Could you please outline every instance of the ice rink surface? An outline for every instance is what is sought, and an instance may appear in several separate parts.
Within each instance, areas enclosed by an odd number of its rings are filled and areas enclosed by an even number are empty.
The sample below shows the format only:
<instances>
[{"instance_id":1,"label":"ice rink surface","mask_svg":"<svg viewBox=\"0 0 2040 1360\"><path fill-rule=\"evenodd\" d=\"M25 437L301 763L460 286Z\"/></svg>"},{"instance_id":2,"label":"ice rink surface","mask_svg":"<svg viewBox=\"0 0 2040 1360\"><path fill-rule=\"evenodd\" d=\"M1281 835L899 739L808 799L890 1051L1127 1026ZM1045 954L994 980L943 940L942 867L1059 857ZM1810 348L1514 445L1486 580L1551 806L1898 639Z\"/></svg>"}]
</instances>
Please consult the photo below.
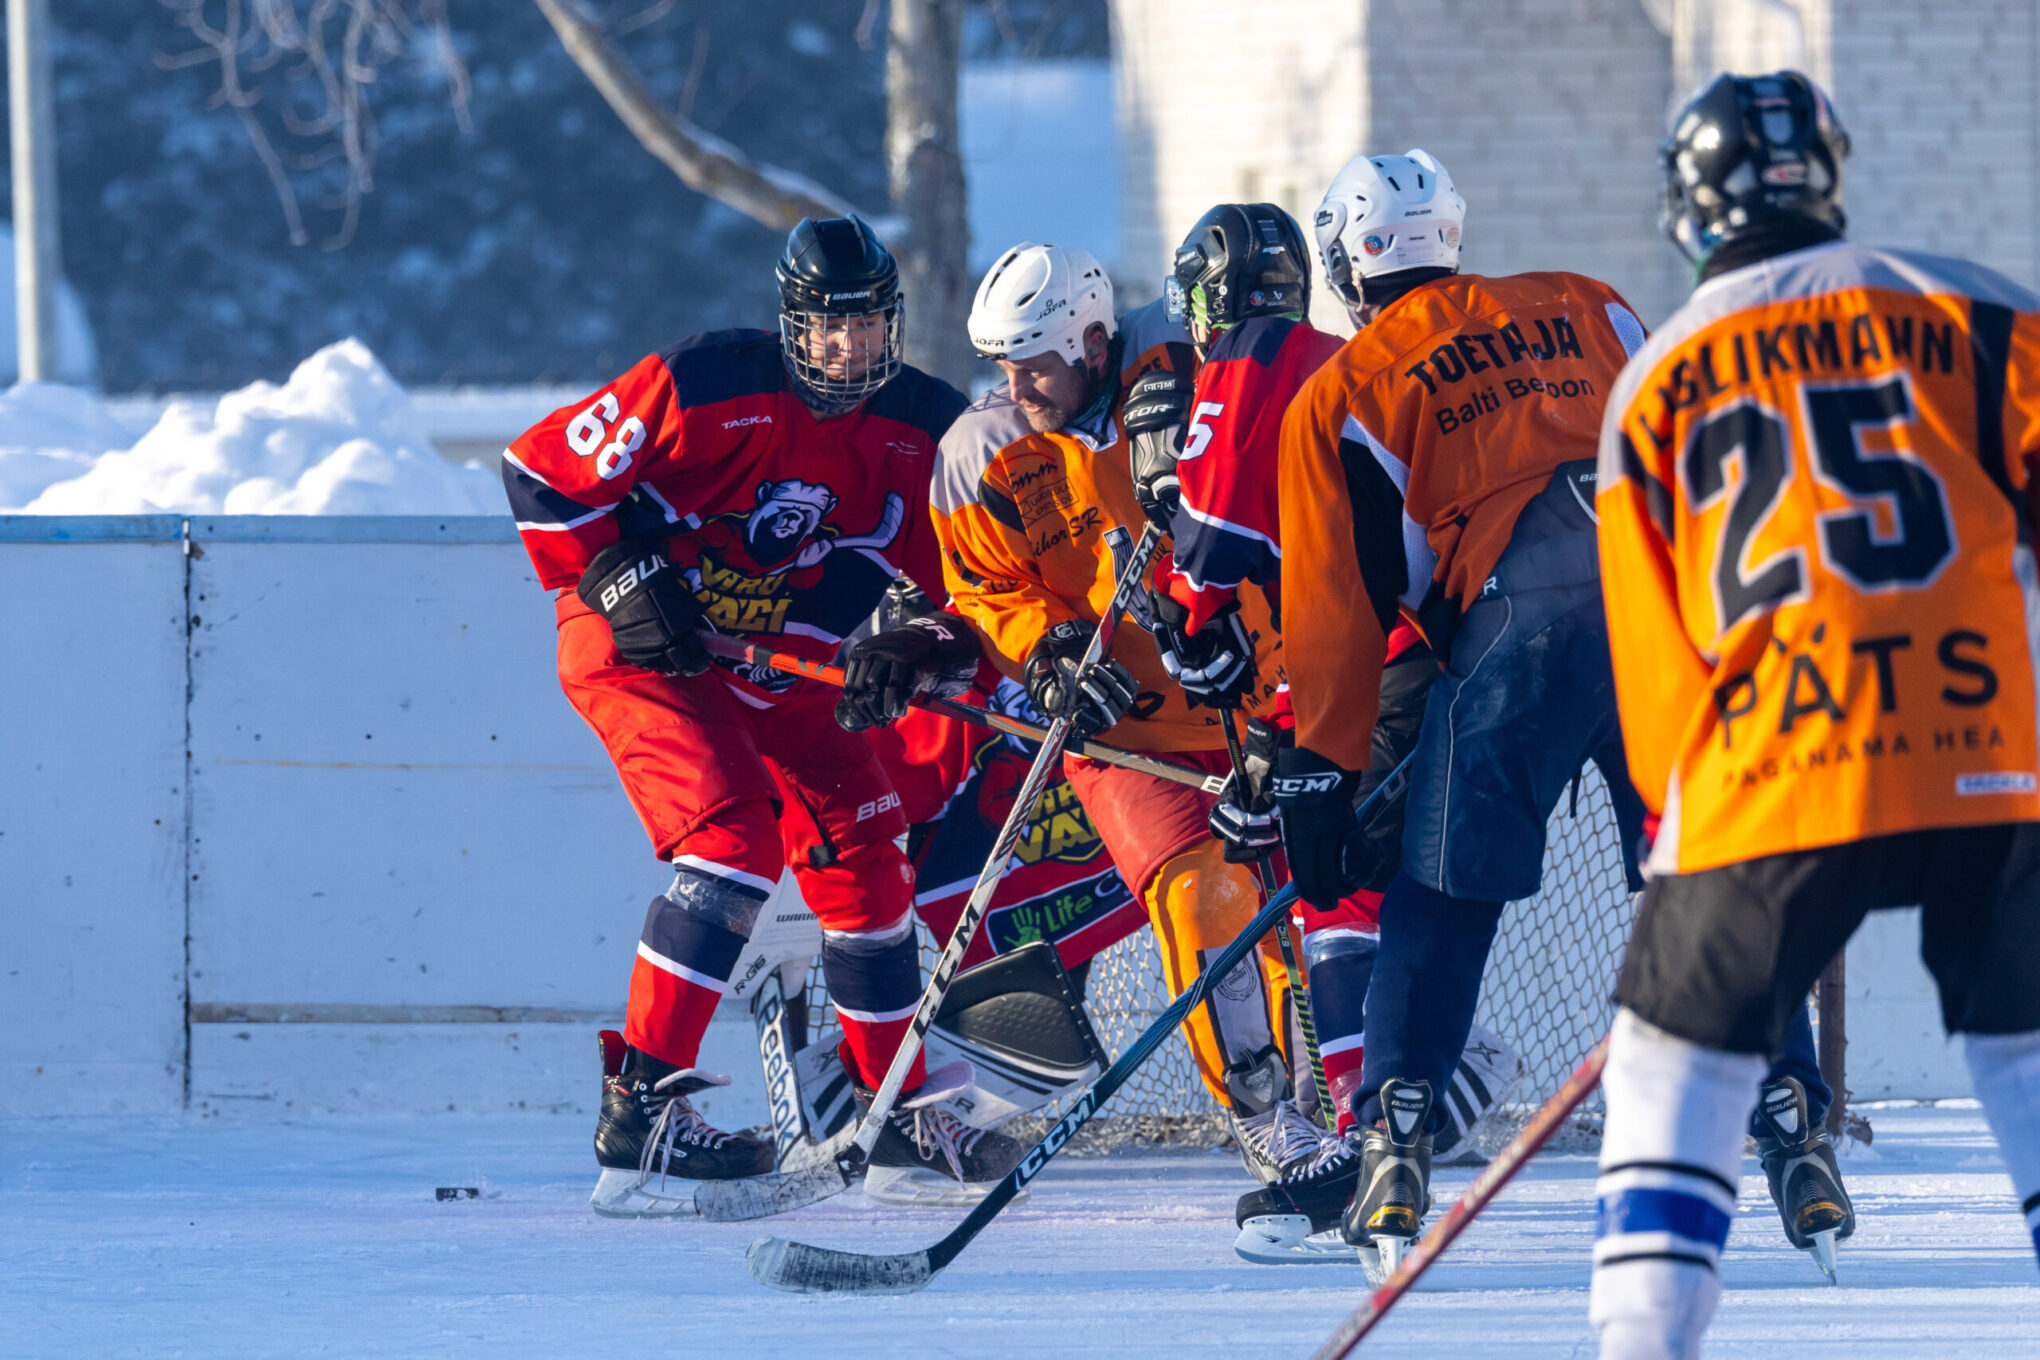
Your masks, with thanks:
<instances>
[{"instance_id":1,"label":"ice rink surface","mask_svg":"<svg viewBox=\"0 0 2040 1360\"><path fill-rule=\"evenodd\" d=\"M757 1288L744 1273L742 1251L762 1226L602 1221L588 1211L590 1121L557 1116L415 1117L282 1123L243 1119L0 1122L0 1356L576 1356L797 1357L1055 1355L1307 1355L1364 1292L1358 1267L1255 1267L1232 1256L1232 1202L1248 1182L1231 1156L1207 1153L1057 1160L1036 1184L1032 1202L1010 1211L925 1292L904 1298L792 1297ZM2040 1277L1998 1156L1974 1106L1872 1108L1875 1148L1844 1162L1863 1225L1841 1252L1841 1288L1827 1288L1811 1262L1786 1246L1754 1160L1745 1162L1740 1208L1723 1266L1729 1294L1712 1332L1711 1357L2040 1356ZM1393 1357L1592 1356L1585 1302L1593 1215L1590 1159L1543 1158L1478 1221L1359 1353ZM810 1242L897 1251L931 1243L956 1220L954 1211L877 1212L856 1191L769 1225ZM435 1202L440 1185L485 1186L479 1201ZM1440 1204L1457 1195L1472 1173L1459 1168L1439 1174Z\"/></svg>"}]
</instances>

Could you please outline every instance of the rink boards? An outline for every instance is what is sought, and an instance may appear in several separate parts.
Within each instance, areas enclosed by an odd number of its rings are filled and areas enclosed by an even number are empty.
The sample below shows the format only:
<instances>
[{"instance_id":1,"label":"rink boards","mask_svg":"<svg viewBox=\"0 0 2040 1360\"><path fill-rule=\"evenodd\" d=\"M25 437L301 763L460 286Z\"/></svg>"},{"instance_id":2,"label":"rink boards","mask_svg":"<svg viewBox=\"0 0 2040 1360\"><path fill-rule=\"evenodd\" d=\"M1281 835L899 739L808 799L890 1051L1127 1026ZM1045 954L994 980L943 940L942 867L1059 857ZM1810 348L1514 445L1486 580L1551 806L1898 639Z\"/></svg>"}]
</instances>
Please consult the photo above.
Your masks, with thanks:
<instances>
[{"instance_id":1,"label":"rink boards","mask_svg":"<svg viewBox=\"0 0 2040 1360\"><path fill-rule=\"evenodd\" d=\"M0 517L0 794L0 1115L230 1109L413 1111L593 1108L593 1029L617 1020L644 903L666 883L597 740L565 703L554 674L552 610L507 519L129 516L100 518ZM1859 1098L1966 1095L1966 1073L1942 1039L1907 914L1887 914L1850 947L1850 1084ZM763 1116L748 1022L732 1013L713 1026L703 1064L734 1073L739 1084L708 1102L737 1120Z\"/></svg>"}]
</instances>

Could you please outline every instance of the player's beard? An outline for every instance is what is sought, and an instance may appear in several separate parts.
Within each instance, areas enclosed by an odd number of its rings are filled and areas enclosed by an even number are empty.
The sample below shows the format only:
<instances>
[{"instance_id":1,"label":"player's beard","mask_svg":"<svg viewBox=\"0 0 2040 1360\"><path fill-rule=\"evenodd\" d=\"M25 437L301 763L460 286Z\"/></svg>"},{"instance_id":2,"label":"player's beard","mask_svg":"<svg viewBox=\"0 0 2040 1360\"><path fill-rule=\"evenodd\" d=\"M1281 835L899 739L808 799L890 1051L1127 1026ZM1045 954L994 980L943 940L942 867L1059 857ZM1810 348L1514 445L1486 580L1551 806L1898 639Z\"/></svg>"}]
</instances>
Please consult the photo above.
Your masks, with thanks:
<instances>
[{"instance_id":1,"label":"player's beard","mask_svg":"<svg viewBox=\"0 0 2040 1360\"><path fill-rule=\"evenodd\" d=\"M1072 408L1045 402L1039 411L1023 411L1030 428L1037 433L1050 433L1068 426L1080 415L1089 410L1096 401L1099 393L1101 377L1086 370L1086 382L1084 394Z\"/></svg>"}]
</instances>

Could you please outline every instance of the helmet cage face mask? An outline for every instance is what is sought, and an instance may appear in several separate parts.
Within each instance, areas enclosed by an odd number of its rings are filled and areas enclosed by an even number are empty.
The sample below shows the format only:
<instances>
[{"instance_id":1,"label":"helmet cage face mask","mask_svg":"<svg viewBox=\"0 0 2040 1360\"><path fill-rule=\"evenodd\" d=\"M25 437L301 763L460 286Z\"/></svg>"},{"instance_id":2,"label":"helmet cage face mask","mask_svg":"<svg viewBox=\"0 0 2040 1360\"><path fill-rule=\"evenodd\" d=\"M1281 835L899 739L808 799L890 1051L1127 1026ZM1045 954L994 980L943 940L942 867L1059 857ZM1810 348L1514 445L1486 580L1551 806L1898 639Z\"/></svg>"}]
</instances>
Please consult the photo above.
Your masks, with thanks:
<instances>
[{"instance_id":1,"label":"helmet cage face mask","mask_svg":"<svg viewBox=\"0 0 2040 1360\"><path fill-rule=\"evenodd\" d=\"M879 311L825 311L783 308L779 317L782 348L788 368L805 403L826 414L840 414L854 408L896 376L903 369L904 299L896 297ZM876 346L849 338L851 318L878 317L883 336ZM840 375L830 375L829 341L832 336L840 336L839 350L846 355ZM859 372L854 359L862 347L869 359Z\"/></svg>"}]
</instances>

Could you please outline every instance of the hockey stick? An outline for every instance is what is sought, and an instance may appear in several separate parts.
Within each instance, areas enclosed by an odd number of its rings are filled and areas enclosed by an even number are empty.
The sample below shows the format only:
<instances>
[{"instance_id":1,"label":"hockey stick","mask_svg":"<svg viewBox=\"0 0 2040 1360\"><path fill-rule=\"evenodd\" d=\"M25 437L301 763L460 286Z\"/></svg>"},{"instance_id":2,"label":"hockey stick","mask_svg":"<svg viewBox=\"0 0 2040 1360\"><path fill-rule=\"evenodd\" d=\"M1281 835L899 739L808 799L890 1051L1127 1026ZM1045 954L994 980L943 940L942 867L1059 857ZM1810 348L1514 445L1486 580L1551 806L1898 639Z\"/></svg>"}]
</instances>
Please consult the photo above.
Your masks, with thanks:
<instances>
[{"instance_id":1,"label":"hockey stick","mask_svg":"<svg viewBox=\"0 0 2040 1360\"><path fill-rule=\"evenodd\" d=\"M808 1245L776 1237L759 1238L747 1250L746 1267L758 1283L789 1292L907 1293L921 1289L950 1262L1034 1179L1070 1139L1175 1031L1211 990L1257 946L1262 936L1291 908L1299 895L1293 883L1277 893L1232 942L1228 944L1050 1129L1019 1163L950 1233L927 1249L895 1255L870 1255ZM1379 786L1360 806L1356 815L1364 822L1381 795Z\"/></svg>"},{"instance_id":2,"label":"hockey stick","mask_svg":"<svg viewBox=\"0 0 2040 1360\"><path fill-rule=\"evenodd\" d=\"M1223 787L1223 778L1188 766L1112 747L1071 735L1063 745L1067 752L1108 765L1129 769L1215 794ZM843 687L847 679L842 668L774 651L734 635L702 633L696 635L711 654ZM1047 738L1047 729L993 711L948 699L914 696L909 704L1038 745Z\"/></svg>"},{"instance_id":3,"label":"hockey stick","mask_svg":"<svg viewBox=\"0 0 2040 1360\"><path fill-rule=\"evenodd\" d=\"M1331 1128L1337 1121L1320 1051L1307 988L1292 940L1289 919L1286 913L1274 926L1318 1098L1320 1122ZM1222 716L1237 797L1246 802L1248 784L1245 757L1237 725L1237 710L1225 709ZM1264 852L1254 860L1254 868L1263 903L1275 895L1278 887L1271 852Z\"/></svg>"},{"instance_id":4,"label":"hockey stick","mask_svg":"<svg viewBox=\"0 0 2040 1360\"><path fill-rule=\"evenodd\" d=\"M1087 672L1107 655L1116 637L1119 619L1133 593L1142 588L1146 567L1160 547L1161 533L1150 525L1144 530L1071 677L1068 712L1055 716L940 957L936 962L910 1024L852 1142L867 1158L880 1134L935 1017L1040 798L1059 771L1062 752L1073 726L1079 683ZM1116 527L1103 536L1108 546L1127 537L1125 529Z\"/></svg>"},{"instance_id":5,"label":"hockey stick","mask_svg":"<svg viewBox=\"0 0 2040 1360\"><path fill-rule=\"evenodd\" d=\"M1454 1207L1414 1244L1395 1271L1315 1352L1312 1360L1341 1360L1373 1329L1425 1271L1531 1159L1599 1083L1607 1060L1608 1040L1605 1036L1578 1066L1564 1085L1541 1107L1514 1139L1477 1175Z\"/></svg>"}]
</instances>

